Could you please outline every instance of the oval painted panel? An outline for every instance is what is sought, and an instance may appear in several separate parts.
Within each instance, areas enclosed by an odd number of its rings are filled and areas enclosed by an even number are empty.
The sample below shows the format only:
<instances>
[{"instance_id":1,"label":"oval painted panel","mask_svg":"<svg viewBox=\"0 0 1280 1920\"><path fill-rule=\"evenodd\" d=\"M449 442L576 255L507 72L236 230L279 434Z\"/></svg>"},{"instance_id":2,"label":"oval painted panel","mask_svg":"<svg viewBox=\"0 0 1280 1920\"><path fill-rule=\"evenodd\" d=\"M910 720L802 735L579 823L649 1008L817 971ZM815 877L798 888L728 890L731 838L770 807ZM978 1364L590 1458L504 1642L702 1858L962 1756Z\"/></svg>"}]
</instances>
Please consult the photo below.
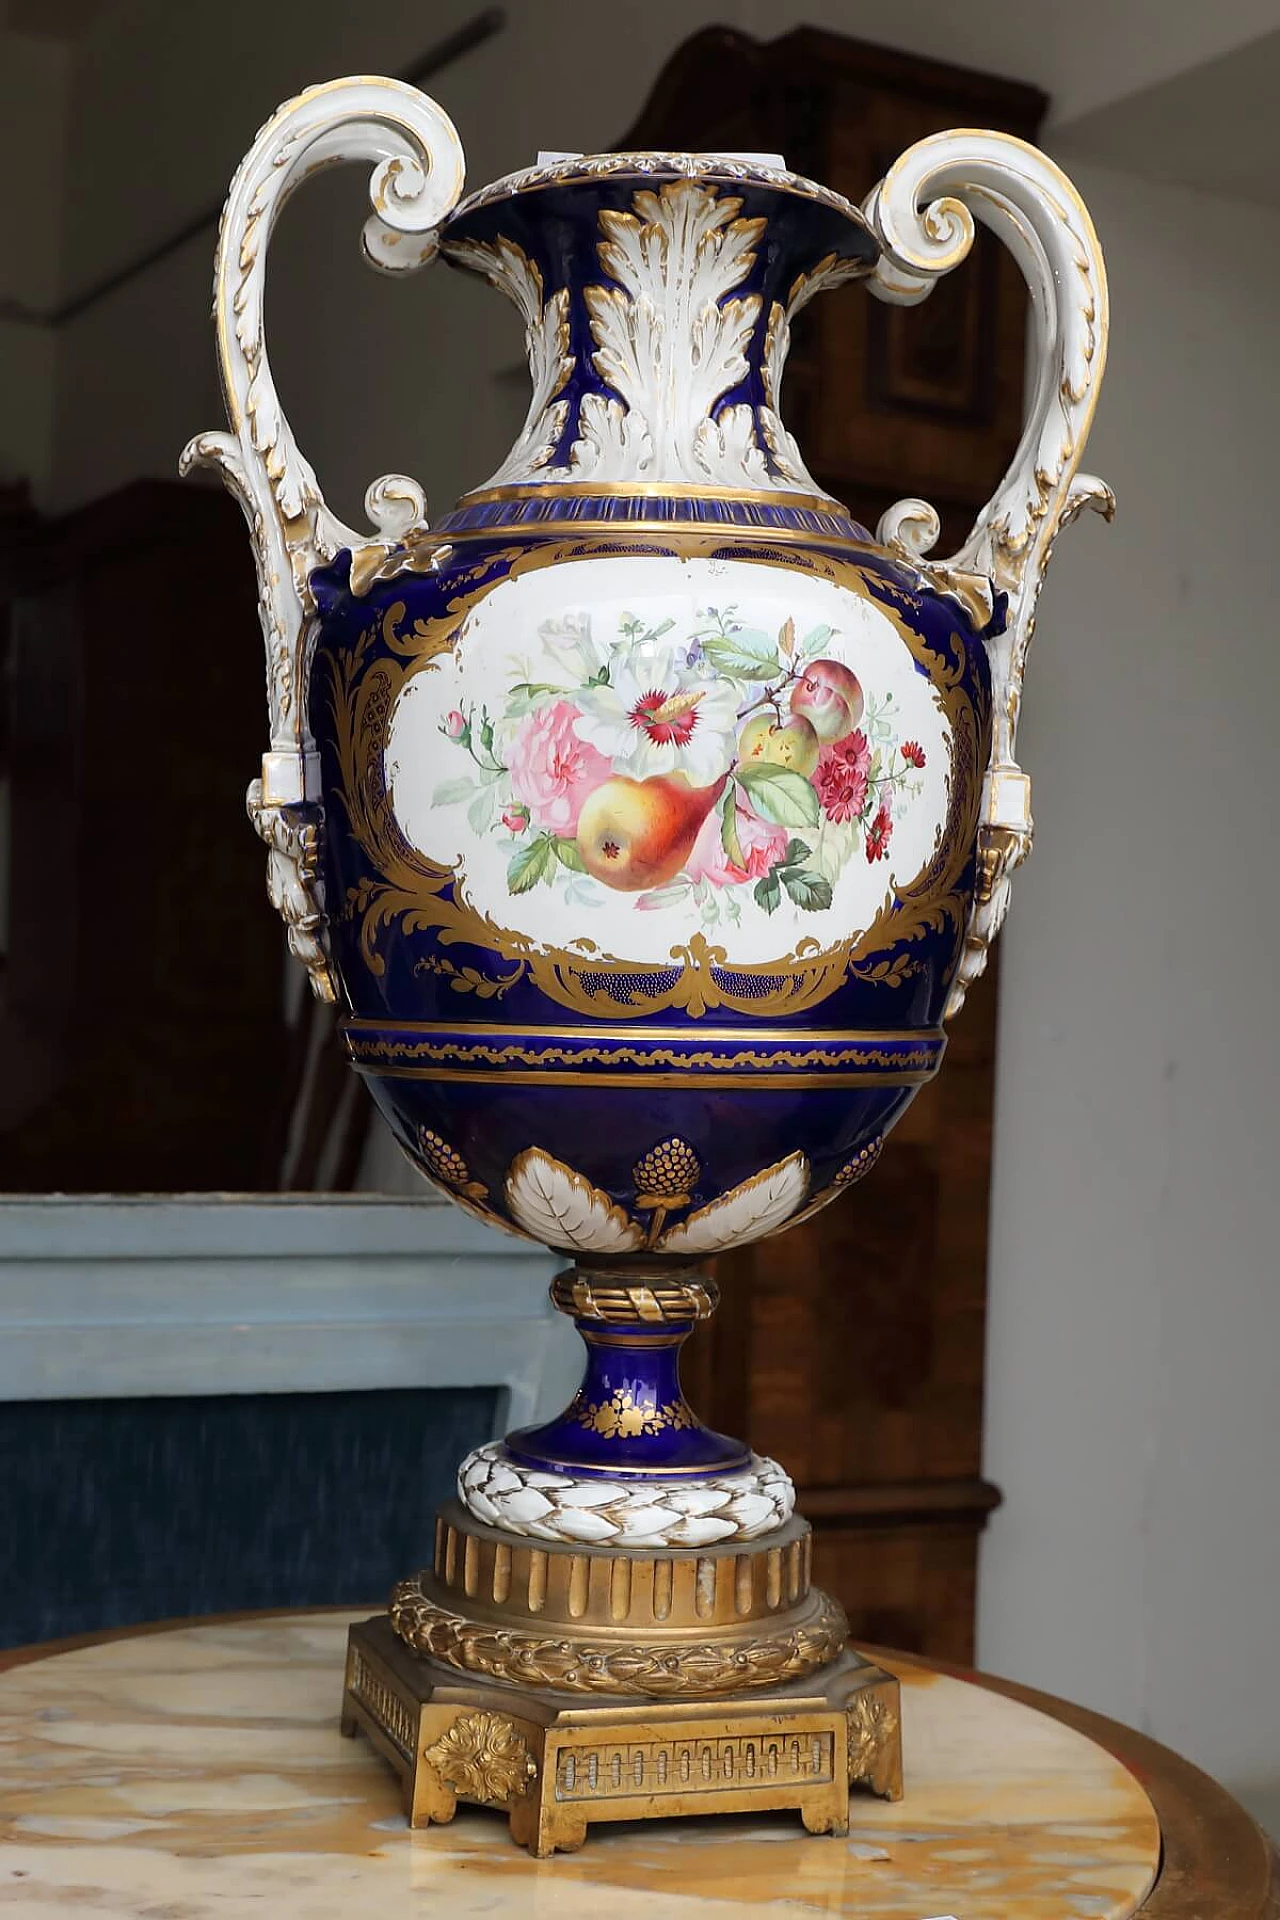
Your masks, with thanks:
<instances>
[{"instance_id":1,"label":"oval painted panel","mask_svg":"<svg viewBox=\"0 0 1280 1920\"><path fill-rule=\"evenodd\" d=\"M492 588L469 610L454 650L405 682L391 718L385 762L392 809L409 844L433 862L454 867L472 907L540 947L594 951L659 966L700 931L736 964L764 963L797 950L825 951L859 934L934 856L946 817L953 742L940 699L886 608L851 585L747 561L616 554L529 570Z\"/></svg>"}]
</instances>

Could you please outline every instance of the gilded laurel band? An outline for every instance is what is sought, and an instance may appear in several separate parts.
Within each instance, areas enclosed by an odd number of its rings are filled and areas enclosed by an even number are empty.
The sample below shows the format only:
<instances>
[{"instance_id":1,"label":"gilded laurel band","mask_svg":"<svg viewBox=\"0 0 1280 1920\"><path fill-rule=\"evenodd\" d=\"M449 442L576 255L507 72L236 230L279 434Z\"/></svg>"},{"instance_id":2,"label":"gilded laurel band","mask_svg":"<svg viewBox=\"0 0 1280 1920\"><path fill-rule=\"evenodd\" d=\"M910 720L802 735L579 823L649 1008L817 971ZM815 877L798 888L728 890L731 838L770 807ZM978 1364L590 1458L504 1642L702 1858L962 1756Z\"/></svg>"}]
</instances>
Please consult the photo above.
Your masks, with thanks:
<instances>
[{"instance_id":1,"label":"gilded laurel band","mask_svg":"<svg viewBox=\"0 0 1280 1920\"><path fill-rule=\"evenodd\" d=\"M799 1626L749 1639L727 1638L699 1642L627 1643L556 1638L470 1620L429 1600L417 1579L399 1582L392 1595L391 1618L397 1636L414 1650L467 1672L483 1674L522 1685L573 1693L613 1693L665 1698L698 1697L728 1689L737 1692L804 1678L840 1655L849 1630L842 1610L824 1594L815 1593L811 1617Z\"/></svg>"}]
</instances>

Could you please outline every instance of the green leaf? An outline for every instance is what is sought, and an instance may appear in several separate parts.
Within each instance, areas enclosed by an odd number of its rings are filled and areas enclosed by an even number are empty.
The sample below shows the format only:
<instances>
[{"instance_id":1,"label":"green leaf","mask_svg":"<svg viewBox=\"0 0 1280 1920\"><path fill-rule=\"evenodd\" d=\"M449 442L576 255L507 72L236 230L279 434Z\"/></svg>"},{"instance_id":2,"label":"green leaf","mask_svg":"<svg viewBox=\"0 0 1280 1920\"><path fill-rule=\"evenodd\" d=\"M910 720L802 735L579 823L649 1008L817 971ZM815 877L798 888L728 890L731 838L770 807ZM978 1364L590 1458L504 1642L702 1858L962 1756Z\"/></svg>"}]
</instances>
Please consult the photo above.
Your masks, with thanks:
<instances>
[{"instance_id":1,"label":"green leaf","mask_svg":"<svg viewBox=\"0 0 1280 1920\"><path fill-rule=\"evenodd\" d=\"M781 895L778 872L775 868L757 882L753 892L754 899L768 914L772 914L779 904Z\"/></svg>"},{"instance_id":2,"label":"green leaf","mask_svg":"<svg viewBox=\"0 0 1280 1920\"><path fill-rule=\"evenodd\" d=\"M452 805L472 798L476 791L476 783L469 777L461 777L443 783L435 789L432 799L432 806L443 806Z\"/></svg>"},{"instance_id":3,"label":"green leaf","mask_svg":"<svg viewBox=\"0 0 1280 1920\"><path fill-rule=\"evenodd\" d=\"M467 815L468 823L474 833L484 834L492 828L498 816L499 796L497 789L493 784L484 784L468 806Z\"/></svg>"},{"instance_id":4,"label":"green leaf","mask_svg":"<svg viewBox=\"0 0 1280 1920\"><path fill-rule=\"evenodd\" d=\"M817 826L820 818L818 797L810 781L797 772L769 764L757 764L737 769L736 778L746 792L755 811L768 822L786 827Z\"/></svg>"},{"instance_id":5,"label":"green leaf","mask_svg":"<svg viewBox=\"0 0 1280 1920\"><path fill-rule=\"evenodd\" d=\"M562 686L546 683L520 682L512 685L509 690L510 695L530 699L548 695L563 695L572 690Z\"/></svg>"},{"instance_id":6,"label":"green leaf","mask_svg":"<svg viewBox=\"0 0 1280 1920\"><path fill-rule=\"evenodd\" d=\"M516 851L509 862L507 873L509 891L514 894L523 894L545 879L549 880L556 863L556 857L553 837L543 833L527 846Z\"/></svg>"},{"instance_id":7,"label":"green leaf","mask_svg":"<svg viewBox=\"0 0 1280 1920\"><path fill-rule=\"evenodd\" d=\"M813 869L830 882L834 883L856 850L858 843L858 830L855 822L839 823L824 821L820 831L813 860Z\"/></svg>"},{"instance_id":8,"label":"green leaf","mask_svg":"<svg viewBox=\"0 0 1280 1920\"><path fill-rule=\"evenodd\" d=\"M805 910L824 910L832 905L832 885L825 877L800 868L784 867L780 869L781 881L793 903Z\"/></svg>"},{"instance_id":9,"label":"green leaf","mask_svg":"<svg viewBox=\"0 0 1280 1920\"><path fill-rule=\"evenodd\" d=\"M799 645L799 654L802 659L808 659L815 656L832 636L835 630L829 625L821 624L808 631Z\"/></svg>"},{"instance_id":10,"label":"green leaf","mask_svg":"<svg viewBox=\"0 0 1280 1920\"><path fill-rule=\"evenodd\" d=\"M806 842L794 838L789 840L784 854L779 864L785 867L793 867L809 860L811 851Z\"/></svg>"},{"instance_id":11,"label":"green leaf","mask_svg":"<svg viewBox=\"0 0 1280 1920\"><path fill-rule=\"evenodd\" d=\"M720 671L734 678L752 681L767 681L779 673L780 669L776 642L761 632L743 629L729 634L714 635L702 642L704 656Z\"/></svg>"},{"instance_id":12,"label":"green leaf","mask_svg":"<svg viewBox=\"0 0 1280 1920\"><path fill-rule=\"evenodd\" d=\"M733 783L729 781L720 805L721 831L722 846L727 859L735 868L744 869L746 864L736 823L736 793Z\"/></svg>"},{"instance_id":13,"label":"green leaf","mask_svg":"<svg viewBox=\"0 0 1280 1920\"><path fill-rule=\"evenodd\" d=\"M688 880L678 880L668 884L641 894L637 900L637 905L647 910L655 910L687 900L693 890Z\"/></svg>"},{"instance_id":14,"label":"green leaf","mask_svg":"<svg viewBox=\"0 0 1280 1920\"><path fill-rule=\"evenodd\" d=\"M576 872L586 872L585 864L575 840L571 839L558 838L553 842L555 854L560 863Z\"/></svg>"}]
</instances>

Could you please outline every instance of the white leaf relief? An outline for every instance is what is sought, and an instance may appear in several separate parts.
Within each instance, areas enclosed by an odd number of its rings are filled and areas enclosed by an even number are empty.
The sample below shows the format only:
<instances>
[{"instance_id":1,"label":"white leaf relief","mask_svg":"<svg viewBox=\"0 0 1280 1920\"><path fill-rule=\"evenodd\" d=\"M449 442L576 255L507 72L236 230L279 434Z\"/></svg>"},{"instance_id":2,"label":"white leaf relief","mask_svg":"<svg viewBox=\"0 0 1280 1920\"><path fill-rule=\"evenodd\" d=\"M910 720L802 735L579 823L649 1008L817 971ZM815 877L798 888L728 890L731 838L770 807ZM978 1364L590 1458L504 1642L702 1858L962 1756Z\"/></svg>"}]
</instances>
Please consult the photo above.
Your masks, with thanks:
<instances>
[{"instance_id":1,"label":"white leaf relief","mask_svg":"<svg viewBox=\"0 0 1280 1920\"><path fill-rule=\"evenodd\" d=\"M534 388L525 421L511 452L487 484L494 486L529 480L547 466L566 428L568 402L555 400L574 368L569 342L569 291L562 289L544 301L544 285L540 269L518 244L500 236L493 244L462 240L450 242L445 250L450 261L480 273L511 298L525 322L525 341Z\"/></svg>"},{"instance_id":2,"label":"white leaf relief","mask_svg":"<svg viewBox=\"0 0 1280 1920\"><path fill-rule=\"evenodd\" d=\"M810 1167L805 1153L797 1151L773 1166L762 1171L663 1233L656 1246L659 1252L700 1253L716 1251L760 1239L777 1230L805 1200L810 1182Z\"/></svg>"},{"instance_id":3,"label":"white leaf relief","mask_svg":"<svg viewBox=\"0 0 1280 1920\"><path fill-rule=\"evenodd\" d=\"M747 348L761 311L760 296L728 297L751 271L765 220L739 218L743 202L686 179L635 194L632 213L601 210L600 264L615 285L587 287L584 297L596 347L593 366L619 400L583 409L582 433L570 461L576 471L607 472L609 479L639 478L652 468L666 481L743 480L741 460L727 454L710 418L715 403L748 373Z\"/></svg>"},{"instance_id":4,"label":"white leaf relief","mask_svg":"<svg viewBox=\"0 0 1280 1920\"><path fill-rule=\"evenodd\" d=\"M537 1146L519 1154L509 1168L504 1188L509 1211L531 1237L553 1247L603 1253L619 1253L637 1250L644 1244L644 1232L597 1187Z\"/></svg>"},{"instance_id":5,"label":"white leaf relief","mask_svg":"<svg viewBox=\"0 0 1280 1920\"><path fill-rule=\"evenodd\" d=\"M862 263L828 254L815 267L793 283L786 306L776 301L770 310L762 366L765 403L759 413L760 428L781 481L809 490L819 491L805 465L797 443L781 419L780 394L782 376L791 343L791 319L822 290L842 284L864 270Z\"/></svg>"},{"instance_id":6,"label":"white leaf relief","mask_svg":"<svg viewBox=\"0 0 1280 1920\"><path fill-rule=\"evenodd\" d=\"M576 477L598 476L611 479L623 466L632 477L647 478L652 468L653 442L642 415L630 413L619 400L607 400L600 394L589 394L583 397L580 409L579 436L573 447L573 471Z\"/></svg>"},{"instance_id":7,"label":"white leaf relief","mask_svg":"<svg viewBox=\"0 0 1280 1920\"><path fill-rule=\"evenodd\" d=\"M701 471L709 479L716 479L730 472L753 485L763 487L771 483L765 456L755 437L755 417L751 408L743 403L723 410L717 418L703 420L695 436L694 452Z\"/></svg>"}]
</instances>

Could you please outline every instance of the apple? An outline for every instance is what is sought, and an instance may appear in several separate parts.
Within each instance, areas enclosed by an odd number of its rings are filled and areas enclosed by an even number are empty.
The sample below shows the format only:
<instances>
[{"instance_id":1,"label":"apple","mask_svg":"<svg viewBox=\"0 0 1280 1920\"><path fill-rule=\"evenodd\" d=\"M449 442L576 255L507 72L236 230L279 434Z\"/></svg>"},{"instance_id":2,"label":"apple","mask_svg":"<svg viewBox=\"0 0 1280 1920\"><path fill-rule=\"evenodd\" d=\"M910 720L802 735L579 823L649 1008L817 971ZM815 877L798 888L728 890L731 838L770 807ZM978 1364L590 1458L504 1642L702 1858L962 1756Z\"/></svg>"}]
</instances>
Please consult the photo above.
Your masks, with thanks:
<instances>
[{"instance_id":1,"label":"apple","mask_svg":"<svg viewBox=\"0 0 1280 1920\"><path fill-rule=\"evenodd\" d=\"M588 795L579 815L577 844L587 871L615 890L636 892L668 883L686 862L702 824L723 791L727 775L709 787L693 788L682 773L636 780L615 774Z\"/></svg>"},{"instance_id":2,"label":"apple","mask_svg":"<svg viewBox=\"0 0 1280 1920\"><path fill-rule=\"evenodd\" d=\"M809 776L817 765L821 744L814 726L803 714L794 714L786 724L780 724L773 709L767 708L748 719L739 737L738 758L742 765L769 763Z\"/></svg>"},{"instance_id":3,"label":"apple","mask_svg":"<svg viewBox=\"0 0 1280 1920\"><path fill-rule=\"evenodd\" d=\"M791 710L806 717L821 742L829 744L845 737L858 726L864 711L864 700L860 683L851 670L836 660L825 658L808 663L794 685L791 694Z\"/></svg>"}]
</instances>

